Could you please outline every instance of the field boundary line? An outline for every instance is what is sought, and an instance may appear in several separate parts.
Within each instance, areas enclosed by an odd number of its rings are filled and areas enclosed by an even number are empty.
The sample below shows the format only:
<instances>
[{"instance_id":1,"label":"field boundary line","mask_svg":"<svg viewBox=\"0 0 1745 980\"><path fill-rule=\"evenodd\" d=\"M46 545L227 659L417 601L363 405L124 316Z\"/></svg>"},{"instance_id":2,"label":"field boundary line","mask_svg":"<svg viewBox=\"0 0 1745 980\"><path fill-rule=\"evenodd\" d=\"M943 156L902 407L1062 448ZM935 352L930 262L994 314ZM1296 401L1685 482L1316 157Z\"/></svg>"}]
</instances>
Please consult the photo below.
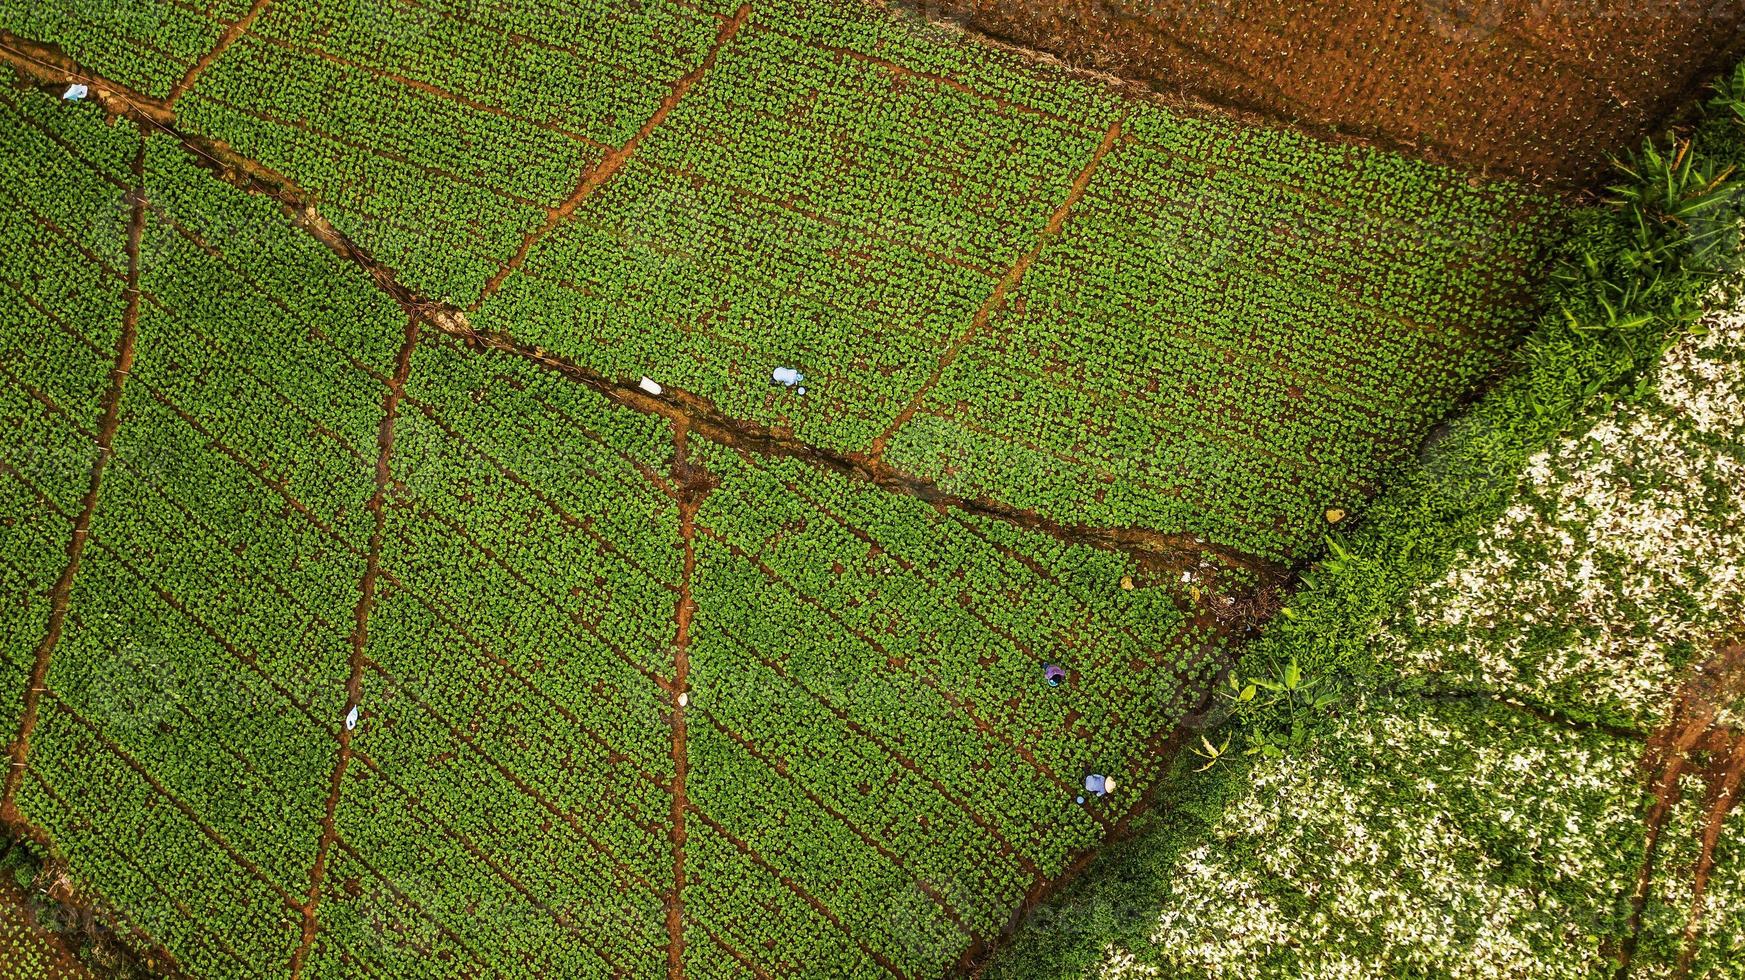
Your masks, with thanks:
<instances>
[{"instance_id":1,"label":"field boundary line","mask_svg":"<svg viewBox=\"0 0 1745 980\"><path fill-rule=\"evenodd\" d=\"M1197 540L1192 532L1065 524L1029 510L986 497L970 497L945 492L930 478L901 472L861 454L821 449L778 429L725 415L710 399L669 386L662 396L651 396L633 384L606 376L537 345L521 341L501 331L474 329L461 307L423 297L399 281L395 273L333 225L316 207L314 196L291 179L213 139L178 129L174 114L157 101L88 72L54 46L26 41L0 28L0 57L37 84L52 88L74 80L90 84L93 98L110 112L168 135L220 180L246 191L266 195L284 205L294 225L355 266L382 292L425 323L468 344L523 359L591 389L620 406L686 423L692 433L724 446L764 456L798 458L827 471L870 482L889 492L906 494L941 508L955 508L1068 542L1157 562L1173 555L1206 558L1253 573L1264 586L1284 582L1289 570L1275 561L1231 547Z\"/></svg>"},{"instance_id":2,"label":"field boundary line","mask_svg":"<svg viewBox=\"0 0 1745 980\"><path fill-rule=\"evenodd\" d=\"M587 172L569 195L557 206L549 210L542 224L527 235L505 265L485 284L479 296L469 307L469 312L475 312L500 290L505 281L523 266L532 250L538 243L572 216L593 193L610 181L636 152L644 140L658 128L689 92L714 66L721 51L736 35L748 19L752 9L750 3L743 3L721 26L713 43L698 65L677 80L655 110L623 144L607 151L597 164Z\"/></svg>"},{"instance_id":3,"label":"field boundary line","mask_svg":"<svg viewBox=\"0 0 1745 980\"><path fill-rule=\"evenodd\" d=\"M412 357L419 338L420 318L408 315L403 342L397 353L394 374L384 397L382 421L379 426L374 492L367 505L374 521L350 639L345 709L348 713L356 711L362 697L362 683L369 614L373 607L380 570L380 556L386 525L384 504L392 475L390 459L398 409L411 368ZM327 861L336 830L336 815L342 794L345 774L352 757L352 725L340 724L337 734L338 751L321 822L322 830L309 874L310 886L302 909L302 937L291 958L290 971L291 980L300 979L317 930L317 917Z\"/></svg>"},{"instance_id":4,"label":"field boundary line","mask_svg":"<svg viewBox=\"0 0 1745 980\"><path fill-rule=\"evenodd\" d=\"M353 138L339 135L320 128L305 120L288 119L261 108L233 103L213 95L202 93L201 99L269 125L296 129L331 143L340 145L374 157L390 161L423 173L427 176L441 178L458 186L471 187L500 200L523 208L543 208L545 204L536 200L522 197L467 176L426 164L418 163L405 155L383 147L373 147ZM383 216L374 219L388 221Z\"/></svg>"},{"instance_id":5,"label":"field boundary line","mask_svg":"<svg viewBox=\"0 0 1745 980\"><path fill-rule=\"evenodd\" d=\"M141 137L132 163L135 185L125 198L131 206L126 242L127 269L122 322L107 389L103 395L101 420L96 436L96 455L91 467L88 486L66 550L67 560L50 593L50 613L45 634L35 649L18 730L9 750L10 764L0 799L0 818L9 819L16 814L16 796L29 755L30 742L38 717L52 656L62 634L73 588L99 499L104 472L113 454L113 441L119 427L122 395L134 361L141 301L141 251L147 212L144 187L145 141Z\"/></svg>"},{"instance_id":6,"label":"field boundary line","mask_svg":"<svg viewBox=\"0 0 1745 980\"><path fill-rule=\"evenodd\" d=\"M1018 289L1028 271L1046 246L1058 237L1072 210L1082 198L1104 158L1120 139L1128 115L1124 113L1110 124L1088 161L1073 180L1064 199L1051 214L1031 249L1019 256L997 283L989 296L972 317L969 325L942 353L936 367L921 387L882 433L871 442L865 455L874 462L881 462L886 445L899 429L913 417L928 395L961 352L985 327L991 318L1005 303L1007 296Z\"/></svg>"},{"instance_id":7,"label":"field boundary line","mask_svg":"<svg viewBox=\"0 0 1745 980\"><path fill-rule=\"evenodd\" d=\"M210 49L197 60L171 89L164 101L166 108L171 107L243 34L247 33L272 0L254 0L249 9L239 18L228 26Z\"/></svg>"},{"instance_id":8,"label":"field boundary line","mask_svg":"<svg viewBox=\"0 0 1745 980\"><path fill-rule=\"evenodd\" d=\"M675 423L672 479L680 489L679 510L679 535L684 558L675 613L674 674L667 691L671 701L672 754L673 775L669 789L671 798L670 833L672 860L672 887L666 898L666 927L668 934L668 980L685 980L684 892L687 882L685 846L687 839L688 718L689 640L697 606L691 590L697 564L694 543L697 513L716 485L708 472L688 459L687 427Z\"/></svg>"}]
</instances>

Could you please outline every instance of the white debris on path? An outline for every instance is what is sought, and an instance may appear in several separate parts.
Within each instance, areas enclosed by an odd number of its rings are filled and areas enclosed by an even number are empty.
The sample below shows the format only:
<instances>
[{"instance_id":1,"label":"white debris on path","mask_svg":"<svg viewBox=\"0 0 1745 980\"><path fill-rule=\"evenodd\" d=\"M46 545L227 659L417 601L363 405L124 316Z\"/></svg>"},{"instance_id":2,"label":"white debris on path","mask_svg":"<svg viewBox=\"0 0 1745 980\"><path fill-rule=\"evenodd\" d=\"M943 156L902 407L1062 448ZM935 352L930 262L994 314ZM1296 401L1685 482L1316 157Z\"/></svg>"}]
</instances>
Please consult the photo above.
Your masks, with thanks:
<instances>
[{"instance_id":1,"label":"white debris on path","mask_svg":"<svg viewBox=\"0 0 1745 980\"><path fill-rule=\"evenodd\" d=\"M647 376L642 376L639 383L638 387L646 393L657 396L663 394L664 389L660 384Z\"/></svg>"}]
</instances>

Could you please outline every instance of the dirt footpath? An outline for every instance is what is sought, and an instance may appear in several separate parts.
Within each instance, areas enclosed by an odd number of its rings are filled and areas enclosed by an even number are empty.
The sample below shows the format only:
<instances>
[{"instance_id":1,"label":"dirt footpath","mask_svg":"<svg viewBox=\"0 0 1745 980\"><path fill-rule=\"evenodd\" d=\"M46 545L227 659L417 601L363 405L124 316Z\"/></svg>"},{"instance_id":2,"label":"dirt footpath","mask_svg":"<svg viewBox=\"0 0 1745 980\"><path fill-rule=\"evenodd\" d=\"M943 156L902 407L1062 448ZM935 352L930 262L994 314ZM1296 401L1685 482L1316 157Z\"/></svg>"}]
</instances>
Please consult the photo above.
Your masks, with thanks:
<instances>
[{"instance_id":1,"label":"dirt footpath","mask_svg":"<svg viewBox=\"0 0 1745 980\"><path fill-rule=\"evenodd\" d=\"M1332 129L1470 170L1515 176L1561 188L1588 187L1604 169L1607 156L1634 145L1745 51L1745 0L1374 0L1352 3L1311 3L1300 0L889 0L933 18L950 19L999 41L1053 55L1075 66L1108 72L1174 96Z\"/></svg>"}]
</instances>

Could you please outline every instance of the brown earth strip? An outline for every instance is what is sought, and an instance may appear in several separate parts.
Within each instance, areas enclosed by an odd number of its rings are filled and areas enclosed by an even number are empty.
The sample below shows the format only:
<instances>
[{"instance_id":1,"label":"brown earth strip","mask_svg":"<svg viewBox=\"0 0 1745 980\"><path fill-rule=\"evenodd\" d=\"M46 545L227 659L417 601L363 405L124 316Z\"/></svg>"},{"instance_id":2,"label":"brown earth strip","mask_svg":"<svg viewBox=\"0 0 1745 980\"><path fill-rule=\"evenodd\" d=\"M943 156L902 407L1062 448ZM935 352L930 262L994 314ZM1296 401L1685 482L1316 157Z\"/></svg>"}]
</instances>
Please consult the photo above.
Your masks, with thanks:
<instances>
[{"instance_id":1,"label":"brown earth strip","mask_svg":"<svg viewBox=\"0 0 1745 980\"><path fill-rule=\"evenodd\" d=\"M1706 813L1701 839L1701 849L1693 875L1691 907L1683 933L1680 955L1675 973L1675 977L1688 977L1697 951L1697 944L1704 911L1706 889L1715 865L1715 850L1726 822L1736 803L1741 780L1745 778L1745 734L1734 737L1730 753L1718 754L1716 765L1725 765L1721 778L1710 782Z\"/></svg>"},{"instance_id":2,"label":"brown earth strip","mask_svg":"<svg viewBox=\"0 0 1745 980\"><path fill-rule=\"evenodd\" d=\"M200 164L231 185L278 200L299 228L360 269L383 292L424 323L478 347L521 357L595 390L617 404L669 418L706 439L761 455L799 458L819 467L926 501L942 510L958 509L1082 545L1125 554L1152 570L1178 574L1205 557L1254 574L1264 586L1283 582L1288 571L1279 565L1213 544L1200 542L1188 533L1167 533L1145 528L1109 528L1061 524L1030 511L987 498L971 498L945 493L931 480L902 472L857 453L836 453L808 445L782 430L729 417L705 398L670 387L664 397L651 396L632 385L602 376L559 355L500 333L473 329L462 309L420 296L399 282L393 270L380 263L327 220L315 207L314 197L289 178L236 152L224 143L177 129L174 113L160 102L87 72L52 45L34 44L0 29L0 58L37 84L53 87L75 81L90 85L92 96L108 111L175 138Z\"/></svg>"},{"instance_id":3,"label":"brown earth strip","mask_svg":"<svg viewBox=\"0 0 1745 980\"><path fill-rule=\"evenodd\" d=\"M10 821L17 818L16 795L28 758L31 736L40 711L40 699L45 690L52 654L62 634L73 584L77 575L101 489L103 475L112 455L113 440L119 426L122 394L133 364L140 306L140 256L147 210L144 192L144 144L142 140L133 162L134 186L128 197L131 209L126 248L128 265L123 320L109 382L102 400L102 419L95 439L97 453L67 551L67 561L50 594L51 606L46 633L36 648L18 733L9 750L11 763L0 799L0 819Z\"/></svg>"},{"instance_id":4,"label":"brown earth strip","mask_svg":"<svg viewBox=\"0 0 1745 980\"><path fill-rule=\"evenodd\" d=\"M653 113L623 145L608 151L598 164L588 172L564 201L550 210L541 226L528 234L504 267L488 281L468 311L476 311L498 291L509 276L520 269L536 244L571 217L594 192L611 180L634 154L641 144L667 117L691 89L714 65L720 52L734 37L750 15L749 3L741 5L721 27L714 42L696 67L676 81Z\"/></svg>"},{"instance_id":5,"label":"brown earth strip","mask_svg":"<svg viewBox=\"0 0 1745 980\"><path fill-rule=\"evenodd\" d=\"M347 712L355 710L361 701L368 619L376 595L382 545L385 534L385 499L391 479L391 455L397 409L410 373L412 355L419 338L419 317L408 316L403 342L397 354L393 377L383 400L383 417L378 430L378 453L375 465L375 489L367 505L374 522L350 640L346 708ZM289 964L292 980L300 978L318 926L317 917L328 855L336 832L336 813L342 793L345 774L353 754L351 725L342 724L337 731L338 750L321 821L322 829L309 875L311 883L302 909L302 936Z\"/></svg>"},{"instance_id":6,"label":"brown earth strip","mask_svg":"<svg viewBox=\"0 0 1745 980\"><path fill-rule=\"evenodd\" d=\"M1290 124L1322 136L1368 143L1479 173L1503 174L1560 189L1586 188L1601 174L1609 158L1633 147L1697 94L1701 85L1745 53L1745 3L1735 0L1634 3L1617 0L1382 0L1369 4L1321 4L1282 0L868 0L963 29L998 46L1067 65L1191 112L1215 107L1273 125Z\"/></svg>"},{"instance_id":7,"label":"brown earth strip","mask_svg":"<svg viewBox=\"0 0 1745 980\"><path fill-rule=\"evenodd\" d=\"M707 471L688 460L686 427L675 424L672 482L681 488L679 511L683 567L678 601L675 610L674 675L667 689L672 700L671 716L673 777L669 789L671 797L671 842L673 873L671 889L666 898L666 924L668 932L668 980L683 980L685 975L684 892L686 884L685 845L687 836L685 818L689 807L686 790L689 763L687 717L690 630L696 610L691 588L697 566L694 544L696 514L717 483Z\"/></svg>"},{"instance_id":8,"label":"brown earth strip","mask_svg":"<svg viewBox=\"0 0 1745 980\"><path fill-rule=\"evenodd\" d=\"M968 327L942 353L934 370L901 411L871 443L865 455L872 465L881 463L886 445L899 429L910 420L959 354L985 327L990 318L1005 304L1006 297L1020 286L1027 272L1046 245L1058 236L1073 208L1083 196L1102 160L1119 139L1126 119L1124 115L1110 125L1086 164L1076 176L1060 205L1053 211L1033 247L1017 259L997 283L987 299L975 312Z\"/></svg>"},{"instance_id":9,"label":"brown earth strip","mask_svg":"<svg viewBox=\"0 0 1745 980\"><path fill-rule=\"evenodd\" d=\"M1655 878L1658 849L1671 812L1681 799L1680 778L1689 771L1701 777L1709 789L1702 853L1693 887L1694 895L1681 961L1688 963L1701 913L1702 896L1713 861L1713 843L1734 801L1741 774L1738 762L1745 736L1716 722L1721 709L1745 696L1745 642L1718 643L1715 654L1696 668L1679 689L1667 721L1650 736L1643 758L1643 769L1650 774L1653 799L1645 815L1646 839L1643 864L1630 898L1629 934L1621 947L1615 980L1627 980L1639 942L1644 910Z\"/></svg>"},{"instance_id":10,"label":"brown earth strip","mask_svg":"<svg viewBox=\"0 0 1745 980\"><path fill-rule=\"evenodd\" d=\"M251 6L241 17L226 28L212 48L199 58L196 62L171 90L164 102L166 107L172 106L233 43L249 30L272 0L254 0Z\"/></svg>"}]
</instances>

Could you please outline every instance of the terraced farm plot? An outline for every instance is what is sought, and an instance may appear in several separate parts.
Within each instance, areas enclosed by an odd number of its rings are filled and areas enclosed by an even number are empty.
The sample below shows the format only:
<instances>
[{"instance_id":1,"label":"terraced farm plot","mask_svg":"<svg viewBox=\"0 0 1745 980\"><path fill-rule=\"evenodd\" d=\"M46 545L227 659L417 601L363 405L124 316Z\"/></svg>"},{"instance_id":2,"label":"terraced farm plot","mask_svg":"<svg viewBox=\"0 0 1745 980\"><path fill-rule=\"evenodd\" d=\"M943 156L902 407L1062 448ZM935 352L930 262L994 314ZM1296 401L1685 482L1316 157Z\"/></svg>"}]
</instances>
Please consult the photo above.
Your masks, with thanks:
<instances>
[{"instance_id":1,"label":"terraced farm plot","mask_svg":"<svg viewBox=\"0 0 1745 980\"><path fill-rule=\"evenodd\" d=\"M6 139L81 186L104 223L80 230L55 219L51 189L13 173L0 188L45 245L33 254L83 256L114 309L50 305L20 269L6 364L26 424L65 451L97 442L104 465L59 495L43 472L9 465L27 518L6 524L27 598L7 652L6 701L25 706L6 812L13 828L67 861L81 889L189 976L618 976L771 974L935 976L1000 932L1023 901L1122 821L1163 759L1164 741L1221 664L1224 627L1177 577L1185 567L1210 589L1230 572L1209 559L1127 552L927 501L810 459L709 442L673 416L634 410L571 373L469 345L409 318L339 258L289 224L273 201L216 182L175 142L24 92L0 100ZM27 355L39 337L84 353L99 383L82 415ZM1086 806L1073 799L1089 770L1122 773L1120 792ZM1043 660L1069 669L1062 688L1041 683ZM86 335L119 318L115 351Z\"/></svg>"},{"instance_id":2,"label":"terraced farm plot","mask_svg":"<svg viewBox=\"0 0 1745 980\"><path fill-rule=\"evenodd\" d=\"M886 51L890 28L869 38L827 19L752 15L705 76L616 173L538 244L473 317L628 382L645 373L812 444L885 463L963 496L993 498L1067 523L1186 532L1272 559L1300 554L1325 509L1365 499L1382 472L1499 357L1526 307L1535 251L1547 230L1531 198L1501 183L1475 189L1453 172L1296 136L1177 116L1152 105L1089 97L1064 109L1028 104L1024 75L954 78ZM796 365L809 380L802 398L767 384L772 366Z\"/></svg>"},{"instance_id":3,"label":"terraced farm plot","mask_svg":"<svg viewBox=\"0 0 1745 980\"><path fill-rule=\"evenodd\" d=\"M0 469L6 629L0 703L12 754L0 814L155 958L192 977L934 977L983 954L1027 906L1127 824L1242 634L1338 508L1355 510L1467 388L1503 362L1561 211L1519 187L1284 130L1187 115L857 4L573 3L542 5L260 0L245 7L136 3L160 19L43 20L0 1L0 54L26 82L0 93L0 140L19 151L0 171L0 413L25 438ZM1107 798L1084 790L1093 772L1117 777ZM86 102L56 100L72 80L90 86Z\"/></svg>"},{"instance_id":4,"label":"terraced farm plot","mask_svg":"<svg viewBox=\"0 0 1745 980\"><path fill-rule=\"evenodd\" d=\"M1531 303L1540 247L1558 222L1555 205L1509 184L1290 132L1181 113L846 0L817 5L586 2L535 15L512 6L273 0L211 56L173 105L137 92L110 103L209 142L267 182L288 183L416 296L467 311L474 325L541 346L622 386L646 375L730 418L764 426L813 446L1066 523L1197 536L1271 560L1298 558L1318 540L1318 514L1359 504L1455 399L1496 366ZM13 61L80 73L58 52L13 42ZM769 384L781 365L807 376L805 395ZM143 87L142 65L113 81Z\"/></svg>"},{"instance_id":5,"label":"terraced farm plot","mask_svg":"<svg viewBox=\"0 0 1745 980\"><path fill-rule=\"evenodd\" d=\"M331 262L311 270L309 244L266 207L212 181L167 140L123 148L131 126L106 131L87 116L68 129L35 95L4 105L8 145L41 146L55 164L43 171L91 188L87 204L128 224L126 255L118 267L97 261L104 237L58 227L39 254L83 257L118 300L119 317L37 297L32 276L16 308L30 312L7 337L14 351L42 342L78 352L102 368L101 414L57 401L31 377L26 356L9 357L8 368L41 417L34 430L65 433L51 449L97 456L83 499L67 500L35 473L12 468L20 502L60 529L59 542L28 538L6 553L69 569L52 589L25 593L49 618L35 642L8 645L14 702L25 705L17 751L31 760L6 783L7 813L56 843L96 895L199 972L258 965L288 955L312 852L299 843L318 835L324 783L344 692L347 637L369 531L367 513L381 384L370 375L392 363L391 334L375 329L405 317L362 282L330 283ZM52 222L43 211L62 197L9 180L17 217ZM259 273L238 266L229 246L263 262ZM99 331L119 318L119 341Z\"/></svg>"},{"instance_id":6,"label":"terraced farm plot","mask_svg":"<svg viewBox=\"0 0 1745 980\"><path fill-rule=\"evenodd\" d=\"M1150 735L1173 727L1212 668L1211 637L1188 628L1169 589L1121 590L1122 575L1145 574L1126 557L935 512L929 505L792 460L771 463L698 441L678 457L677 436L660 417L630 413L558 374L462 349L439 336L421 340L395 427L394 468L354 754L335 815L336 833L309 970L406 976L429 970L432 946L519 976L496 952L511 945L543 951L528 974L651 973L680 954L690 975L736 974L740 962L773 972L938 974L972 942L995 935L1028 890L1099 838L1132 797L1101 815L1073 803L1079 776L1096 766L1139 775L1158 765ZM1037 641L1075 668L1074 696L1038 683ZM422 890L401 909L380 903L408 877ZM1061 569L1059 582L1030 583L1033 568Z\"/></svg>"}]
</instances>

